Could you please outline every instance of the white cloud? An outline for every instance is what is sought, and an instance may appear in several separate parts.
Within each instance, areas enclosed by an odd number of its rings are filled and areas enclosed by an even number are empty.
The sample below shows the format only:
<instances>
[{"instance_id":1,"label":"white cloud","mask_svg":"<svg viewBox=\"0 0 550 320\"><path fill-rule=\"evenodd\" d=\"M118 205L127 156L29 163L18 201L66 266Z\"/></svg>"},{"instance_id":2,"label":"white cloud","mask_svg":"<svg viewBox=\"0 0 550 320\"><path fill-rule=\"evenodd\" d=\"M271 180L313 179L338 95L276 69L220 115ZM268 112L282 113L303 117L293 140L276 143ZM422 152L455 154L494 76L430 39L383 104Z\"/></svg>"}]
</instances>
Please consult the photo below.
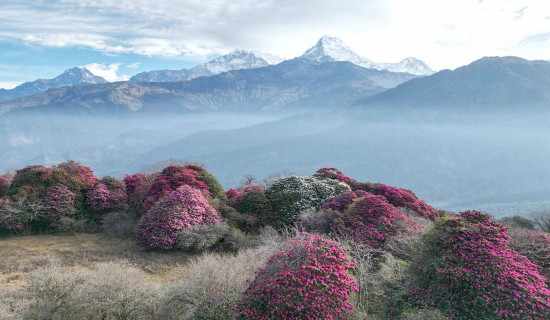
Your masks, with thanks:
<instances>
[{"instance_id":1,"label":"white cloud","mask_svg":"<svg viewBox=\"0 0 550 320\"><path fill-rule=\"evenodd\" d=\"M139 68L140 63L141 64L140 62L136 62L134 63L125 65L126 68L135 69Z\"/></svg>"},{"instance_id":2,"label":"white cloud","mask_svg":"<svg viewBox=\"0 0 550 320\"><path fill-rule=\"evenodd\" d=\"M0 81L0 88L5 89L12 89L19 85L23 83L24 82L12 82Z\"/></svg>"},{"instance_id":3,"label":"white cloud","mask_svg":"<svg viewBox=\"0 0 550 320\"><path fill-rule=\"evenodd\" d=\"M538 0L483 1L473 0L372 0L368 1L346 0L167 0L161 1L139 0L67 0L54 2L45 0L13 0L1 6L0 37L23 41L29 44L55 47L72 46L86 47L112 54L132 53L149 56L180 57L196 61L238 48L268 52L288 58L301 54L320 37L325 34L339 37L360 54L377 61L393 62L408 56L415 56L425 60L436 69L459 66L486 55L519 55L528 58L548 58L550 43L535 45L523 45L522 40L534 35L550 32L550 20L546 19L550 8L550 2Z\"/></svg>"},{"instance_id":4,"label":"white cloud","mask_svg":"<svg viewBox=\"0 0 550 320\"><path fill-rule=\"evenodd\" d=\"M99 76L110 82L117 81L124 81L129 80L129 76L125 75L119 75L118 73L119 69L122 64L120 63L114 63L107 65L103 63L93 63L83 66L95 75Z\"/></svg>"}]
</instances>

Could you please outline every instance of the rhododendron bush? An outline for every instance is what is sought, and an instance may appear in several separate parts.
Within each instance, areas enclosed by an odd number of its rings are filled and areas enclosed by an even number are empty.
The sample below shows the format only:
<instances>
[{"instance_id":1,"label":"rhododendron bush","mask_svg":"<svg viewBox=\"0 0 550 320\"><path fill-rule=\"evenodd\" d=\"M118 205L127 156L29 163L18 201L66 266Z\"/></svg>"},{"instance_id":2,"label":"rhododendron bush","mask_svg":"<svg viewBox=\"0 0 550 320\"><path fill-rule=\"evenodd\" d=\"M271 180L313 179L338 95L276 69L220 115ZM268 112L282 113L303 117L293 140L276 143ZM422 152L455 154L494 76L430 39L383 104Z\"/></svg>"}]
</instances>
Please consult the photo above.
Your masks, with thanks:
<instances>
[{"instance_id":1,"label":"rhododendron bush","mask_svg":"<svg viewBox=\"0 0 550 320\"><path fill-rule=\"evenodd\" d=\"M178 231L194 226L201 226L207 224L221 223L221 219L218 214L198 190L186 185L182 185L174 191L156 203L141 219L135 232L137 241L143 245L152 248L172 249L178 242Z\"/></svg>"},{"instance_id":2,"label":"rhododendron bush","mask_svg":"<svg viewBox=\"0 0 550 320\"><path fill-rule=\"evenodd\" d=\"M410 269L412 277L410 287L404 295L402 304L414 307L437 308L453 319L547 319L550 312L550 291L545 283L546 279L539 274L539 267L509 247L509 237L504 227L491 220L489 216L475 211L465 211L456 218L438 221L433 229L423 237L424 248L421 253L413 262Z\"/></svg>"},{"instance_id":3,"label":"rhododendron bush","mask_svg":"<svg viewBox=\"0 0 550 320\"><path fill-rule=\"evenodd\" d=\"M383 184L378 184L373 192L374 194L383 196L387 199L389 203L396 207L404 207L413 210L417 214L425 218L433 219L439 217L439 213L433 208L409 192L405 190Z\"/></svg>"},{"instance_id":4,"label":"rhododendron bush","mask_svg":"<svg viewBox=\"0 0 550 320\"><path fill-rule=\"evenodd\" d=\"M243 299L235 308L235 316L240 319L342 319L353 314L353 307L349 302L349 294L358 289L353 277L346 272L355 267L349 259L345 250L336 242L327 240L317 235L300 234L284 246L283 250L270 258L265 267L260 269L246 291Z\"/></svg>"},{"instance_id":5,"label":"rhododendron bush","mask_svg":"<svg viewBox=\"0 0 550 320\"><path fill-rule=\"evenodd\" d=\"M370 245L374 247L381 247L389 237L396 234L403 225L407 223L407 219L403 213L387 202L385 197L364 193L360 198L353 200L353 204L342 216L332 220L331 231L341 237ZM349 195L344 199L349 199Z\"/></svg>"},{"instance_id":6,"label":"rhododendron bush","mask_svg":"<svg viewBox=\"0 0 550 320\"><path fill-rule=\"evenodd\" d=\"M280 226L286 226L293 225L296 221L300 211L309 210L317 210L330 198L346 192L350 190L349 186L341 182L329 179L321 179L313 177L301 176L291 176L274 181L265 191L266 196L273 208L273 213L270 221L273 225Z\"/></svg>"},{"instance_id":7,"label":"rhododendron bush","mask_svg":"<svg viewBox=\"0 0 550 320\"><path fill-rule=\"evenodd\" d=\"M51 220L57 219L63 215L71 215L75 210L75 205L76 195L70 190L64 186L53 186L46 189L42 195L42 199L44 206L43 210L44 214L44 218Z\"/></svg>"},{"instance_id":8,"label":"rhododendron bush","mask_svg":"<svg viewBox=\"0 0 550 320\"><path fill-rule=\"evenodd\" d=\"M131 175L127 174L123 180L126 186L127 195L128 199L128 206L133 212L137 214L141 214L146 197L148 194L156 175L141 173L137 173Z\"/></svg>"},{"instance_id":9,"label":"rhododendron bush","mask_svg":"<svg viewBox=\"0 0 550 320\"><path fill-rule=\"evenodd\" d=\"M104 177L93 187L86 193L86 207L96 214L105 214L105 213L119 210L123 211L127 209L126 187L124 182L112 177Z\"/></svg>"}]
</instances>

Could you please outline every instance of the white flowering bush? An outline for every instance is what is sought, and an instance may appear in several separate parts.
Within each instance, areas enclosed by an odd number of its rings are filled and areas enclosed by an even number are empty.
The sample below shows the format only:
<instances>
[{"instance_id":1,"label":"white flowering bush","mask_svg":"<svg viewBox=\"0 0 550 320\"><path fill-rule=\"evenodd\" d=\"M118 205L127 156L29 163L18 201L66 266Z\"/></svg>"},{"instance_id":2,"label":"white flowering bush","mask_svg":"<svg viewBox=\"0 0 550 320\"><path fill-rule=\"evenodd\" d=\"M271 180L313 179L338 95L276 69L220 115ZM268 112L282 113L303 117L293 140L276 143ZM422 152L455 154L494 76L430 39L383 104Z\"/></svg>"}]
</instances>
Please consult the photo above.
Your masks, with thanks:
<instances>
[{"instance_id":1,"label":"white flowering bush","mask_svg":"<svg viewBox=\"0 0 550 320\"><path fill-rule=\"evenodd\" d=\"M273 212L269 222L271 224L279 227L290 226L295 223L300 212L306 210L319 210L326 200L350 190L350 187L346 184L336 180L326 179L320 179L315 177L303 176L290 176L288 177L279 179L272 183L265 191L265 195L270 202L273 208Z\"/></svg>"}]
</instances>

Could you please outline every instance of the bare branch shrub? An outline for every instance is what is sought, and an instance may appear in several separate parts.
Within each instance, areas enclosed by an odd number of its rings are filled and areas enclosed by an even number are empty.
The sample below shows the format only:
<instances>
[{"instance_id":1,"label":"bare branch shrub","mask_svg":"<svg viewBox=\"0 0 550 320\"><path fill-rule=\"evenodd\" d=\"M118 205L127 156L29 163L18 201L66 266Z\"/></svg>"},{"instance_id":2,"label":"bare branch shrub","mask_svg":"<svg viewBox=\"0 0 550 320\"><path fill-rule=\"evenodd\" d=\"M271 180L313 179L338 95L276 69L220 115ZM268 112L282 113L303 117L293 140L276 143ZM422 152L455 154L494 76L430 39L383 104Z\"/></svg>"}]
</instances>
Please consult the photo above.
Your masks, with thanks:
<instances>
[{"instance_id":1,"label":"bare branch shrub","mask_svg":"<svg viewBox=\"0 0 550 320\"><path fill-rule=\"evenodd\" d=\"M123 238L132 237L134 236L134 230L137 226L138 222L137 218L133 215L127 212L109 212L103 217L102 224L102 230L108 234L112 236Z\"/></svg>"},{"instance_id":2,"label":"bare branch shrub","mask_svg":"<svg viewBox=\"0 0 550 320\"><path fill-rule=\"evenodd\" d=\"M167 319L210 319L214 320L233 319L233 311L231 307L237 303L248 286L246 281L253 278L256 271L263 266L269 257L278 249L267 244L259 247L240 251L235 255L212 253L205 254L191 262L188 272L183 280L173 286L165 296L163 312L163 316Z\"/></svg>"}]
</instances>

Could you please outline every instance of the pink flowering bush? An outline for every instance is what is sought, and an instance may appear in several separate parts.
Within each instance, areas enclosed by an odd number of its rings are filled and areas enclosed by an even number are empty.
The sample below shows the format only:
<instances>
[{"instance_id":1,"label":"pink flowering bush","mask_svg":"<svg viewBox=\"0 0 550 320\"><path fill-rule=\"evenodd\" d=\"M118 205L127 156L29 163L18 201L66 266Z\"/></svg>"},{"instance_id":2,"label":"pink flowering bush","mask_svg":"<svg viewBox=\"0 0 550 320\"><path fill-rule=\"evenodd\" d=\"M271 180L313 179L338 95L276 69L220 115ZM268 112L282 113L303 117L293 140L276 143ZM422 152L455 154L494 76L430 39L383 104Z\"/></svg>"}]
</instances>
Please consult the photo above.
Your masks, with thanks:
<instances>
[{"instance_id":1,"label":"pink flowering bush","mask_svg":"<svg viewBox=\"0 0 550 320\"><path fill-rule=\"evenodd\" d=\"M346 251L336 242L328 240L316 235L300 234L284 246L283 250L270 258L264 268L260 268L255 277L250 283L243 299L235 308L235 316L239 319L279 319L283 320L300 319L343 319L353 314L353 307L349 302L350 292L359 290L353 278L347 271L356 267L348 257Z\"/></svg>"},{"instance_id":2,"label":"pink flowering bush","mask_svg":"<svg viewBox=\"0 0 550 320\"><path fill-rule=\"evenodd\" d=\"M410 267L412 281L401 302L395 304L389 309L391 316L395 317L399 309L420 307L436 308L452 319L547 319L550 312L550 291L545 283L546 279L539 274L539 267L509 247L509 238L506 228L491 220L488 215L474 211L467 211L454 218L437 221L434 228L423 237L424 247Z\"/></svg>"},{"instance_id":3,"label":"pink flowering bush","mask_svg":"<svg viewBox=\"0 0 550 320\"><path fill-rule=\"evenodd\" d=\"M202 195L200 191L191 187L183 184L170 194L159 201L142 217L135 231L137 241L148 248L155 248L170 249L178 244L178 231L188 227L220 223L221 219L215 210Z\"/></svg>"},{"instance_id":4,"label":"pink flowering bush","mask_svg":"<svg viewBox=\"0 0 550 320\"><path fill-rule=\"evenodd\" d=\"M59 164L57 167L66 171L70 176L74 183L80 186L83 190L88 190L94 186L99 179L95 176L92 170L88 167L86 167L77 162L73 161L69 161L64 163Z\"/></svg>"},{"instance_id":5,"label":"pink flowering bush","mask_svg":"<svg viewBox=\"0 0 550 320\"><path fill-rule=\"evenodd\" d=\"M142 173L131 174L126 175L123 180L125 184L126 188L129 208L136 214L141 214L142 210L146 197L150 190L155 177L154 175Z\"/></svg>"},{"instance_id":6,"label":"pink flowering bush","mask_svg":"<svg viewBox=\"0 0 550 320\"><path fill-rule=\"evenodd\" d=\"M378 184L375 189L373 193L377 195L381 195L387 199L389 203L396 207L404 207L413 210L417 214L425 218L433 219L439 217L439 213L433 208L420 199L416 198L416 196L405 190L383 184Z\"/></svg>"},{"instance_id":7,"label":"pink flowering bush","mask_svg":"<svg viewBox=\"0 0 550 320\"><path fill-rule=\"evenodd\" d=\"M366 196L368 193L361 190L355 191L349 191L340 195L333 197L329 199L323 204L322 208L329 210L343 212L358 198Z\"/></svg>"},{"instance_id":8,"label":"pink flowering bush","mask_svg":"<svg viewBox=\"0 0 550 320\"><path fill-rule=\"evenodd\" d=\"M4 196L7 192L10 186L10 182L9 179L3 176L0 176L0 197Z\"/></svg>"},{"instance_id":9,"label":"pink flowering bush","mask_svg":"<svg viewBox=\"0 0 550 320\"><path fill-rule=\"evenodd\" d=\"M237 207L241 197L243 193L242 191L234 188L231 188L226 191L226 196L228 200L228 204L232 207L235 208Z\"/></svg>"},{"instance_id":10,"label":"pink flowering bush","mask_svg":"<svg viewBox=\"0 0 550 320\"><path fill-rule=\"evenodd\" d=\"M127 209L126 188L125 183L112 177L106 177L102 179L92 188L86 193L86 207L94 213L102 215L108 212Z\"/></svg>"},{"instance_id":11,"label":"pink flowering bush","mask_svg":"<svg viewBox=\"0 0 550 320\"><path fill-rule=\"evenodd\" d=\"M327 168L322 168L316 171L314 175L314 177L325 179L332 179L337 180L341 182L343 182L351 186L352 185L357 182L355 180L345 175L339 170L335 168L331 168L325 167Z\"/></svg>"},{"instance_id":12,"label":"pink flowering bush","mask_svg":"<svg viewBox=\"0 0 550 320\"><path fill-rule=\"evenodd\" d=\"M200 180L201 172L196 170L193 168L189 168L185 166L169 166L164 169L155 179L146 198L144 209L147 210L153 206L158 200L168 195L174 191L179 187L183 185L187 185L199 190L208 195L210 195L207 184Z\"/></svg>"},{"instance_id":13,"label":"pink flowering bush","mask_svg":"<svg viewBox=\"0 0 550 320\"><path fill-rule=\"evenodd\" d=\"M58 219L64 215L70 215L74 213L75 209L75 205L76 195L70 190L64 186L59 185L47 188L42 195L43 206L44 204L42 217L46 220L53 221Z\"/></svg>"},{"instance_id":14,"label":"pink flowering bush","mask_svg":"<svg viewBox=\"0 0 550 320\"><path fill-rule=\"evenodd\" d=\"M397 233L404 224L405 226L408 220L404 214L389 203L384 197L365 193L362 197L353 202L353 205L340 217L333 220L331 227L332 232L342 237L358 242L364 243L374 247L381 247L387 239Z\"/></svg>"}]
</instances>

